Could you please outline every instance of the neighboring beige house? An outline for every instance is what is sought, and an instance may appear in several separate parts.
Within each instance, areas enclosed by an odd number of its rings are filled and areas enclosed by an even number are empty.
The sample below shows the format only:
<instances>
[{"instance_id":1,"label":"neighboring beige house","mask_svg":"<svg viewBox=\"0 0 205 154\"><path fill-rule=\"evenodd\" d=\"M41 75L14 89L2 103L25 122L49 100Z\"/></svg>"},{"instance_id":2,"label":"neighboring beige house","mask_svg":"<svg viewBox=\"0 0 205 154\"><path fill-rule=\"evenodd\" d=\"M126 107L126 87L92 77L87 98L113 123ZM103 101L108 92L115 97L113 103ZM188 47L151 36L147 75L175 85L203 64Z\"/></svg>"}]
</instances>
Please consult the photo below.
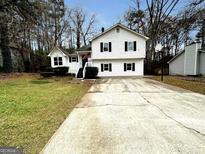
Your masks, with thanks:
<instances>
[{"instance_id":1,"label":"neighboring beige house","mask_svg":"<svg viewBox=\"0 0 205 154\"><path fill-rule=\"evenodd\" d=\"M174 57L168 62L169 64L169 74L172 75L205 75L205 50L202 50L201 47L201 43L197 42L194 42L189 45L185 47L185 50L181 52Z\"/></svg>"},{"instance_id":2,"label":"neighboring beige house","mask_svg":"<svg viewBox=\"0 0 205 154\"><path fill-rule=\"evenodd\" d=\"M126 27L121 24L117 24L104 31L95 37L91 41L91 48L79 51L75 51L74 53L69 53L63 50L56 47L51 51L49 55L51 59L51 67L68 66L69 68L69 72L77 74L80 68L84 68L88 66L93 66L98 67L99 71L98 76L102 77L113 76L144 76L144 61L146 50L146 41L149 38Z\"/></svg>"}]
</instances>

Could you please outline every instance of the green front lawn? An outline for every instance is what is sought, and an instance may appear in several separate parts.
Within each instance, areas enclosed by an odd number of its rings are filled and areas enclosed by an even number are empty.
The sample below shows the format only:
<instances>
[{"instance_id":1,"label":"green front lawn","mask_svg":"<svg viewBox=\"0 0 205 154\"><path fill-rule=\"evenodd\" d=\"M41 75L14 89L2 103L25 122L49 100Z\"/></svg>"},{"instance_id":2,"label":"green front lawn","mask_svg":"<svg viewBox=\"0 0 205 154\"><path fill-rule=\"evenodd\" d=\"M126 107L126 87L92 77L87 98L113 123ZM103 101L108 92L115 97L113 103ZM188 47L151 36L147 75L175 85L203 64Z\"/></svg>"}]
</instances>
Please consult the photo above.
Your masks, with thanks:
<instances>
[{"instance_id":1,"label":"green front lawn","mask_svg":"<svg viewBox=\"0 0 205 154\"><path fill-rule=\"evenodd\" d=\"M0 79L0 146L17 146L22 147L25 153L36 153L40 152L45 145L53 134L79 101L81 97L85 94L90 86L90 84L86 83L70 83L71 79L69 77L59 78L43 79L39 79L39 75L24 75L26 74L15 77L11 77L7 79Z\"/></svg>"},{"instance_id":2,"label":"green front lawn","mask_svg":"<svg viewBox=\"0 0 205 154\"><path fill-rule=\"evenodd\" d=\"M194 79L196 80L190 80L190 78L188 77L172 76L164 76L164 80L163 82L167 84L168 84L182 88L195 92L200 93L205 95L205 85L204 78L198 78L198 80ZM150 78L154 80L160 81L160 76L156 76L154 77Z\"/></svg>"}]
</instances>

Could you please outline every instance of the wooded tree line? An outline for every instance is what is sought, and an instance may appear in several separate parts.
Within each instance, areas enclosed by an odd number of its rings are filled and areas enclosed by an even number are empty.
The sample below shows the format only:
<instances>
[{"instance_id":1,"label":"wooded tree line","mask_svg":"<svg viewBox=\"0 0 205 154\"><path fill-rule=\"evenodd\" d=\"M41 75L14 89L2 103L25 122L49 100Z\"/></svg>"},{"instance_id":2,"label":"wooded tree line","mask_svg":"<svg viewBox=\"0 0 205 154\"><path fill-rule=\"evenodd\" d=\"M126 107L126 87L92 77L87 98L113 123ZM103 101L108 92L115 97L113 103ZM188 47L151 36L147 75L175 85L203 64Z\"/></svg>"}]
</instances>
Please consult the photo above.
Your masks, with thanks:
<instances>
[{"instance_id":1,"label":"wooded tree line","mask_svg":"<svg viewBox=\"0 0 205 154\"><path fill-rule=\"evenodd\" d=\"M179 7L180 0L147 0L143 1L139 0L133 0L133 4L131 8L124 14L125 21L130 28L138 32L142 33L150 38L147 43L147 48L146 52L147 52L146 62L148 63L147 67L151 69L153 68L149 65L153 61L159 58L160 55L155 52L155 47L157 43L161 43L163 47L166 56L172 53L175 55L180 52L181 47L187 45L191 38L190 36L195 30L198 40L202 41L204 47L205 45L205 0L193 0L188 2L191 2L184 7ZM146 2L146 7L142 6L142 2Z\"/></svg>"},{"instance_id":2,"label":"wooded tree line","mask_svg":"<svg viewBox=\"0 0 205 154\"><path fill-rule=\"evenodd\" d=\"M0 0L0 55L3 59L3 63L2 70L5 72L12 72L14 64L12 62L12 47L17 48L21 57L24 68L22 71L35 71L42 65L49 64L47 54L55 45L70 49L79 48L89 43L89 39L94 35L96 19L95 14L89 15L81 8L70 8L66 7L63 0ZM152 69L152 61L160 60L160 55L154 52L156 44L160 42L164 47L165 55L176 54L180 52L181 48L189 43L191 34L195 31L197 38L203 42L203 46L205 46L205 0L193 0L183 8L179 8L179 4L180 0L130 0L133 2L131 7L124 15L125 22L128 26L128 27L149 37L150 38L147 42L147 51L146 63L149 64L145 67Z\"/></svg>"},{"instance_id":3,"label":"wooded tree line","mask_svg":"<svg viewBox=\"0 0 205 154\"><path fill-rule=\"evenodd\" d=\"M3 61L3 66L2 70L5 72L13 72L12 63L12 58L11 47L18 48L26 71L35 71L35 67L42 65L46 65L42 62L49 63L45 61L46 57L49 51L56 45L62 47L67 46L67 48L79 48L84 45L87 45L89 39L94 33L94 25L96 21L95 15L87 15L82 8L70 8L66 7L63 0L0 0L0 41L1 53ZM44 58L42 61L41 57Z\"/></svg>"}]
</instances>

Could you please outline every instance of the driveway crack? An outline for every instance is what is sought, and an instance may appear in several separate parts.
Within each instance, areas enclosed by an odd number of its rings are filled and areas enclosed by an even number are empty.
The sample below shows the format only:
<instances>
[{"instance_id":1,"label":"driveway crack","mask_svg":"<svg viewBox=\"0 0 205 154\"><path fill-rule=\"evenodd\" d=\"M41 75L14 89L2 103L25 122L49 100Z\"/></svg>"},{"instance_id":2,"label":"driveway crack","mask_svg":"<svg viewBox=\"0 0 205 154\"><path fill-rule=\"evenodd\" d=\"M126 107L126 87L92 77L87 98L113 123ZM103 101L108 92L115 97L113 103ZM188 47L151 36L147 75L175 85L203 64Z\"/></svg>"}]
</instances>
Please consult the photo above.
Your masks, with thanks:
<instances>
[{"instance_id":1,"label":"driveway crack","mask_svg":"<svg viewBox=\"0 0 205 154\"><path fill-rule=\"evenodd\" d=\"M165 110L161 109L158 105L152 103L145 97L139 93L146 102L160 110L161 114L162 113L168 118L174 121L184 128L188 129L188 130L196 132L196 133L201 135L204 136L205 136L205 134L193 128L189 127L185 125L179 121L178 121L169 115L165 112L163 111Z\"/></svg>"},{"instance_id":2,"label":"driveway crack","mask_svg":"<svg viewBox=\"0 0 205 154\"><path fill-rule=\"evenodd\" d=\"M89 106L78 106L74 108L92 108L99 107L112 106L126 107L142 107L147 106L147 104L135 105L125 105L111 104L105 104L101 105Z\"/></svg>"}]
</instances>

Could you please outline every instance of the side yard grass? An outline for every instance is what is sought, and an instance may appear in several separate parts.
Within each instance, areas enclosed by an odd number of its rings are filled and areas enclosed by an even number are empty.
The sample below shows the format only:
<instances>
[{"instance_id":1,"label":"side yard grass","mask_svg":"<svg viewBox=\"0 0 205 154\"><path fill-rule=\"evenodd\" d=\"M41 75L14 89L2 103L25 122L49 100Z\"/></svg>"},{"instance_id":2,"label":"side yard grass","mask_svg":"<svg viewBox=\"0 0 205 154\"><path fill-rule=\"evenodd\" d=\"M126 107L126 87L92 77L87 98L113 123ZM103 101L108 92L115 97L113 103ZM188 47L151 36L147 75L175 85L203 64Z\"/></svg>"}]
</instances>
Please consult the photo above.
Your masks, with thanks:
<instances>
[{"instance_id":1,"label":"side yard grass","mask_svg":"<svg viewBox=\"0 0 205 154\"><path fill-rule=\"evenodd\" d=\"M20 75L22 76L7 78L9 79L0 79L0 146L17 146L23 149L25 153L39 153L51 137L81 98L87 91L90 86L89 83L75 83L73 84L68 80L71 80L67 77L62 78L40 79L38 75Z\"/></svg>"},{"instance_id":2,"label":"side yard grass","mask_svg":"<svg viewBox=\"0 0 205 154\"><path fill-rule=\"evenodd\" d=\"M182 88L195 92L200 93L205 95L205 82L203 82L204 80L203 81L200 77L200 79L196 80L196 77L193 81L191 78L187 77L188 78L177 76L164 76L164 83L168 84ZM154 80L160 81L160 76L155 76L153 77L150 78Z\"/></svg>"}]
</instances>

